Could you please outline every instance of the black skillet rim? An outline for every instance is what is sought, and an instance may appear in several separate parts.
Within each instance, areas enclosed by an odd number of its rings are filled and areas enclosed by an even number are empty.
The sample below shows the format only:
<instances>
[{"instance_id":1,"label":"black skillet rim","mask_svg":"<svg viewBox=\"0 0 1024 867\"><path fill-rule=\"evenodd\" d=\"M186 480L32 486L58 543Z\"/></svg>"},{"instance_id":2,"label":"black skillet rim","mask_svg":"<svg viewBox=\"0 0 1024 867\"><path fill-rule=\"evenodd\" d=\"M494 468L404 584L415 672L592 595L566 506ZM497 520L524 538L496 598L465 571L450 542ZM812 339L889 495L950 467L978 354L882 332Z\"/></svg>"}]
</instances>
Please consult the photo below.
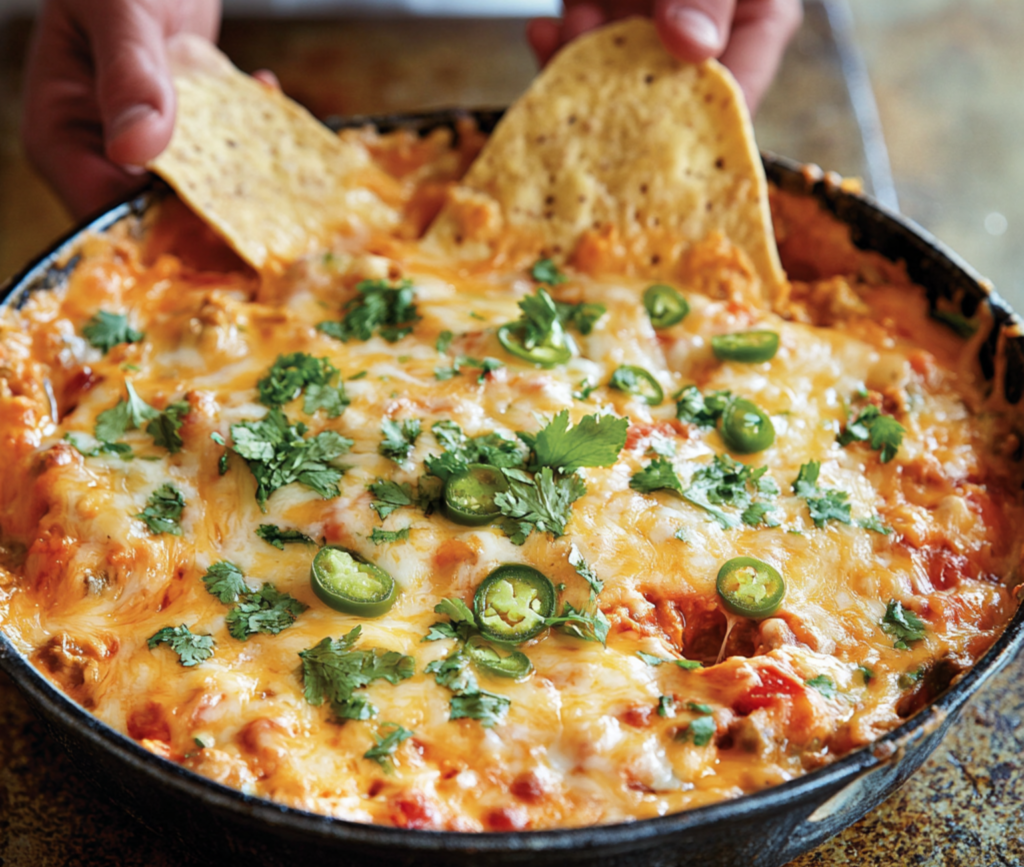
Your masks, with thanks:
<instances>
[{"instance_id":1,"label":"black skillet rim","mask_svg":"<svg viewBox=\"0 0 1024 867\"><path fill-rule=\"evenodd\" d=\"M325 844L347 842L407 855L531 852L614 849L648 840L655 841L691 831L776 813L818 791L826 792L890 761L899 762L907 748L936 729L1024 647L1024 607L1022 603L993 647L946 691L896 729L834 763L774 787L739 798L660 817L625 823L542 831L469 833L402 829L341 820L288 807L222 785L153 754L99 720L50 683L0 631L0 666L32 701L46 708L61 723L154 781L244 821L258 820L272 830L302 835ZM994 325L982 348L981 366L989 379L998 369L994 362L1000 330L1007 330L1004 391L1012 404L1020 400L1024 380L1024 341L1016 314L970 266L912 221L841 185L837 177L772 154L762 154L769 180L785 190L815 197L822 207L851 227L855 243L866 246L883 238L892 243L870 247L892 258L905 258L912 278L923 285L933 306L940 297L960 305L964 315L972 315L982 301L989 303ZM140 216L167 191L156 183L127 200L82 222L0 287L0 312L13 303L17 309L32 292L57 286L76 261L72 251L81 234L105 231L123 219ZM469 117L487 132L498 120L501 110L450 110L421 114L328 121L335 129L373 123L383 132L401 127L423 132L440 127L454 128ZM869 227L855 225L854 218L865 218ZM911 262L905 254L917 252L920 258ZM936 268L943 279L936 285Z\"/></svg>"}]
</instances>

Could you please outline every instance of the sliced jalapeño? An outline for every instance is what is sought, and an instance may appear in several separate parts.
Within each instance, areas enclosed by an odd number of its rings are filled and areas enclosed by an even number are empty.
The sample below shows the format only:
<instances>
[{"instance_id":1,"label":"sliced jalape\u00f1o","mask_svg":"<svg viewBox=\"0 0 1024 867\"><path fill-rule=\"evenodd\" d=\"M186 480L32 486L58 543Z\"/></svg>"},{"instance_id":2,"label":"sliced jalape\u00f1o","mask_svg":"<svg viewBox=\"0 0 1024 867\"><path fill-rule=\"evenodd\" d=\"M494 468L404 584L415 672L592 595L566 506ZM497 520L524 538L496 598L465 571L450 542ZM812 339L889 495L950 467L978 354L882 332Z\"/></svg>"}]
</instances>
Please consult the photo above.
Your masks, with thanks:
<instances>
[{"instance_id":1,"label":"sliced jalape\u00f1o","mask_svg":"<svg viewBox=\"0 0 1024 867\"><path fill-rule=\"evenodd\" d=\"M775 437L775 430L770 418L763 410L751 401L743 398L735 398L728 403L723 413L720 432L729 450L742 454L748 454L762 451L773 444Z\"/></svg>"},{"instance_id":2,"label":"sliced jalape\u00f1o","mask_svg":"<svg viewBox=\"0 0 1024 867\"><path fill-rule=\"evenodd\" d=\"M345 548L328 546L320 549L314 558L311 568L311 582L314 592L320 600L335 610L365 617L377 617L388 611L393 605L397 595L396 584L390 575L355 552Z\"/></svg>"},{"instance_id":3,"label":"sliced jalape\u00f1o","mask_svg":"<svg viewBox=\"0 0 1024 867\"><path fill-rule=\"evenodd\" d=\"M500 469L486 464L470 464L465 471L449 477L444 486L444 507L446 516L456 523L469 526L479 526L487 523L500 516L500 510L495 501L495 495L508 490L508 483Z\"/></svg>"},{"instance_id":4,"label":"sliced jalape\u00f1o","mask_svg":"<svg viewBox=\"0 0 1024 867\"><path fill-rule=\"evenodd\" d=\"M664 395L662 387L651 373L642 367L629 365L624 365L617 368L612 375L609 386L639 398L649 405L656 406L662 402Z\"/></svg>"},{"instance_id":5,"label":"sliced jalape\u00f1o","mask_svg":"<svg viewBox=\"0 0 1024 867\"><path fill-rule=\"evenodd\" d=\"M711 336L711 347L717 359L747 363L770 361L778 351L780 339L778 333L770 330L752 330L750 331Z\"/></svg>"},{"instance_id":6,"label":"sliced jalape\u00f1o","mask_svg":"<svg viewBox=\"0 0 1024 867\"><path fill-rule=\"evenodd\" d=\"M757 619L769 617L778 610L786 592L785 582L781 574L769 564L751 557L736 557L723 564L717 576L717 591L726 609L735 615Z\"/></svg>"},{"instance_id":7,"label":"sliced jalape\u00f1o","mask_svg":"<svg viewBox=\"0 0 1024 867\"><path fill-rule=\"evenodd\" d=\"M528 330L526 323L519 321L501 326L497 333L498 340L506 351L517 357L540 367L547 368L566 363L572 356L571 347L565 339L561 326L556 324L552 331L552 335L542 341L530 340L527 335Z\"/></svg>"},{"instance_id":8,"label":"sliced jalape\u00f1o","mask_svg":"<svg viewBox=\"0 0 1024 867\"><path fill-rule=\"evenodd\" d=\"M506 644L518 644L534 637L545 628L547 618L554 616L556 605L556 591L551 581L539 571L528 566L516 564L505 564L492 571L478 587L474 597L474 612L480 632L488 640Z\"/></svg>"},{"instance_id":9,"label":"sliced jalape\u00f1o","mask_svg":"<svg viewBox=\"0 0 1024 867\"><path fill-rule=\"evenodd\" d=\"M646 289L643 296L643 304L649 316L652 326L656 329L666 328L679 322L689 313L689 305L685 298L671 286L663 284L653 284Z\"/></svg>"},{"instance_id":10,"label":"sliced jalape\u00f1o","mask_svg":"<svg viewBox=\"0 0 1024 867\"><path fill-rule=\"evenodd\" d=\"M510 650L503 654L478 636L472 636L466 644L466 653L477 667L490 675L514 679L523 679L533 671L532 663L526 655L518 651Z\"/></svg>"}]
</instances>

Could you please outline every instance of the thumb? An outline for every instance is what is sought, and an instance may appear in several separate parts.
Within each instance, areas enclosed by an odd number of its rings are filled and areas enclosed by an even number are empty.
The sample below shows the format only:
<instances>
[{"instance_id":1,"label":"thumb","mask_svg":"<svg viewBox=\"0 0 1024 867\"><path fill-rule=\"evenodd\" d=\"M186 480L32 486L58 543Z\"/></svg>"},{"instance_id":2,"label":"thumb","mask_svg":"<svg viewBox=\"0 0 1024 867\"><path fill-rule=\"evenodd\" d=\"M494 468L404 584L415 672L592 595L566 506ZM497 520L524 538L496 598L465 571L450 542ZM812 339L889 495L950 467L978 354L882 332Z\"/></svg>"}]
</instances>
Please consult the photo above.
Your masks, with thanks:
<instances>
[{"instance_id":1,"label":"thumb","mask_svg":"<svg viewBox=\"0 0 1024 867\"><path fill-rule=\"evenodd\" d=\"M712 57L718 57L724 50L728 40L737 0L661 0L656 0L654 12L654 20L663 43L670 53L682 60L690 62L699 62Z\"/></svg>"},{"instance_id":2,"label":"thumb","mask_svg":"<svg viewBox=\"0 0 1024 867\"><path fill-rule=\"evenodd\" d=\"M114 163L140 166L153 159L166 147L174 130L175 96L165 51L163 24L144 8L146 4L120 4L93 27L89 36L96 65L97 98L103 126L106 156Z\"/></svg>"}]
</instances>

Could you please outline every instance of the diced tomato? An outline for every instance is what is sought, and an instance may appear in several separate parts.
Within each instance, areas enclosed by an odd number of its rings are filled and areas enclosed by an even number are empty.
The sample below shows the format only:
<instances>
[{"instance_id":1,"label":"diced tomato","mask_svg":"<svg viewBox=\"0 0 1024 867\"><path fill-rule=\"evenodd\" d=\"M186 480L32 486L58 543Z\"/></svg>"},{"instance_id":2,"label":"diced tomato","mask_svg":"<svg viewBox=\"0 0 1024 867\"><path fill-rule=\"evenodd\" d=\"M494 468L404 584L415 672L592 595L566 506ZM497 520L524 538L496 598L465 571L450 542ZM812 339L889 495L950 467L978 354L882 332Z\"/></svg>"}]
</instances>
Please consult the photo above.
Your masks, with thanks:
<instances>
[{"instance_id":1,"label":"diced tomato","mask_svg":"<svg viewBox=\"0 0 1024 867\"><path fill-rule=\"evenodd\" d=\"M794 678L772 667L763 667L758 670L759 683L753 687L746 693L733 702L733 707L739 714L746 715L757 709L769 706L777 702L784 701L805 693L805 686Z\"/></svg>"}]
</instances>

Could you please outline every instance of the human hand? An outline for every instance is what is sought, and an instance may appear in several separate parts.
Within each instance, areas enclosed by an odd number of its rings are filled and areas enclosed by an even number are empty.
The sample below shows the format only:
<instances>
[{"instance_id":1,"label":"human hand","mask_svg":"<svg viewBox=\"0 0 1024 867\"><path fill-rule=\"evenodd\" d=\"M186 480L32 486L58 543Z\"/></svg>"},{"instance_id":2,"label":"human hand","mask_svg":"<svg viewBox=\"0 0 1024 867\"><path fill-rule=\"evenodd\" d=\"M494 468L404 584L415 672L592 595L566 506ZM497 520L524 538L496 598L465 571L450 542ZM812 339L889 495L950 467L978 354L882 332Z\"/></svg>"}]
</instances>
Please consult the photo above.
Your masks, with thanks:
<instances>
[{"instance_id":1,"label":"human hand","mask_svg":"<svg viewBox=\"0 0 1024 867\"><path fill-rule=\"evenodd\" d=\"M175 95L165 52L166 41L179 32L190 32L214 40L220 21L220 0L47 0L40 14L27 63L21 138L29 159L60 196L77 219L121 197L139 185L140 166L157 156L168 144L174 125Z\"/></svg>"},{"instance_id":2,"label":"human hand","mask_svg":"<svg viewBox=\"0 0 1024 867\"><path fill-rule=\"evenodd\" d=\"M563 19L534 19L528 26L527 37L540 63L545 65L558 49L581 34L614 20L636 15L652 16L665 47L680 60L698 62L711 57L719 59L735 76L753 112L772 80L785 47L802 20L802 0L565 0Z\"/></svg>"}]
</instances>

